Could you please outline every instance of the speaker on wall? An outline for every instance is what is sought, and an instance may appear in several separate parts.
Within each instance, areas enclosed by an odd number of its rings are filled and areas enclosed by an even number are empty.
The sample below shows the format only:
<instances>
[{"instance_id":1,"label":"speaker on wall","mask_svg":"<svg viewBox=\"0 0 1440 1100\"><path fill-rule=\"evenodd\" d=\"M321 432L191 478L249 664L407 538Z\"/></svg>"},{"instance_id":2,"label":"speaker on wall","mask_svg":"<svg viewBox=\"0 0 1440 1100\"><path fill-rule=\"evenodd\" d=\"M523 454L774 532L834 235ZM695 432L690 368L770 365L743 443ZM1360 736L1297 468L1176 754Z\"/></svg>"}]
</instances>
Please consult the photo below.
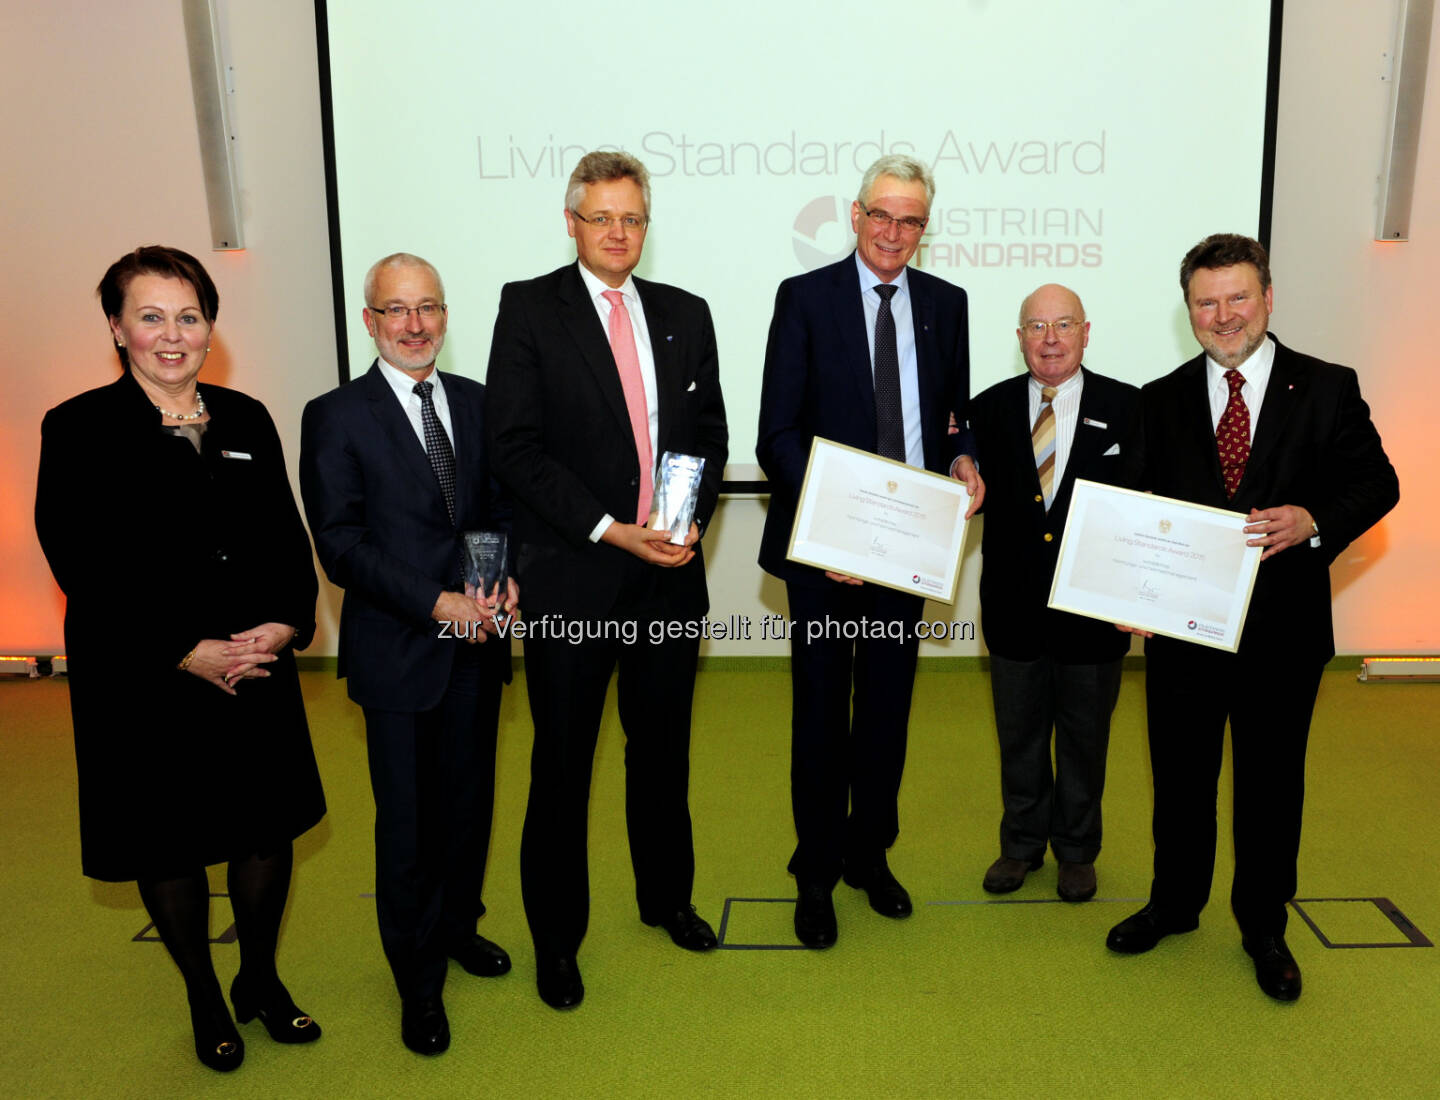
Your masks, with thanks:
<instances>
[{"instance_id":1,"label":"speaker on wall","mask_svg":"<svg viewBox=\"0 0 1440 1100\"><path fill-rule=\"evenodd\" d=\"M1379 241L1408 241L1433 16L1434 0L1400 0L1396 44L1392 66L1390 120L1385 133L1386 143L1380 181L1380 190L1375 239Z\"/></svg>"},{"instance_id":2,"label":"speaker on wall","mask_svg":"<svg viewBox=\"0 0 1440 1100\"><path fill-rule=\"evenodd\" d=\"M244 246L235 158L236 140L230 117L230 90L221 45L218 20L213 0L182 0L183 11L202 164L206 189L213 250L241 250Z\"/></svg>"}]
</instances>

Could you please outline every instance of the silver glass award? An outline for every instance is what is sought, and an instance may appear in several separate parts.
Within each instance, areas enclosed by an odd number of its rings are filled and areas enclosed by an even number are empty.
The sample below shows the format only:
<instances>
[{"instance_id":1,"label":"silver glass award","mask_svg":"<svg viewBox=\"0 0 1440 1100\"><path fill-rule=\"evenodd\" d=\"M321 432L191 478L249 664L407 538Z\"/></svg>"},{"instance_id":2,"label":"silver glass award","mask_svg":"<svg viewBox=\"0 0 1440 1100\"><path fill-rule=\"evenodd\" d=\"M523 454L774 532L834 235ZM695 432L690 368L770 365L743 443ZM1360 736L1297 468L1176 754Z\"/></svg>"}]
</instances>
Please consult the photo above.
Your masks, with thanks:
<instances>
[{"instance_id":1,"label":"silver glass award","mask_svg":"<svg viewBox=\"0 0 1440 1100\"><path fill-rule=\"evenodd\" d=\"M684 544L694 517L705 462L704 458L667 451L662 454L656 478L655 515L651 525L653 529L669 531L669 543L679 545Z\"/></svg>"}]
</instances>

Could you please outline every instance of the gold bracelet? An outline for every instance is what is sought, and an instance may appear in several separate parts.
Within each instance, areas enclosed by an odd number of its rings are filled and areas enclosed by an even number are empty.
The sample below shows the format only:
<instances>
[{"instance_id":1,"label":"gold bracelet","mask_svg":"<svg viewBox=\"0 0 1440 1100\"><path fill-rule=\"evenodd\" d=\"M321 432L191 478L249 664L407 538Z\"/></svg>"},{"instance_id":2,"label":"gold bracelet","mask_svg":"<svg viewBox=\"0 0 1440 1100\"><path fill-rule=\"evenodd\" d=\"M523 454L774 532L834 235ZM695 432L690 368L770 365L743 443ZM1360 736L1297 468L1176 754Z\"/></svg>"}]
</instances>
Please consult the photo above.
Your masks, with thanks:
<instances>
[{"instance_id":1,"label":"gold bracelet","mask_svg":"<svg viewBox=\"0 0 1440 1100\"><path fill-rule=\"evenodd\" d=\"M187 670L195 655L198 647L191 650L177 665L177 669L181 671Z\"/></svg>"}]
</instances>

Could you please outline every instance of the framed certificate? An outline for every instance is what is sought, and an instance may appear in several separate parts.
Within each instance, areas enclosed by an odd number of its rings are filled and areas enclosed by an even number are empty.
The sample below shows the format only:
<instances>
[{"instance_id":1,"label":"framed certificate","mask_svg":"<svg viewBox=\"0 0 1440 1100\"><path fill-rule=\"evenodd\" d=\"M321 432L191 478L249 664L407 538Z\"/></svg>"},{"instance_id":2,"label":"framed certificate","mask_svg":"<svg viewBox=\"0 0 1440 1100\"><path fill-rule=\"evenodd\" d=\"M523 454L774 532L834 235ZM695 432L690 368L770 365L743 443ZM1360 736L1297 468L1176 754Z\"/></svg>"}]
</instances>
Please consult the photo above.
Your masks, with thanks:
<instances>
[{"instance_id":1,"label":"framed certificate","mask_svg":"<svg viewBox=\"0 0 1440 1100\"><path fill-rule=\"evenodd\" d=\"M1238 648L1263 547L1247 547L1244 514L1076 479L1049 600L1050 607L1232 652Z\"/></svg>"},{"instance_id":2,"label":"framed certificate","mask_svg":"<svg viewBox=\"0 0 1440 1100\"><path fill-rule=\"evenodd\" d=\"M788 559L943 602L954 603L970 498L962 482L818 437L814 438L787 555Z\"/></svg>"}]
</instances>

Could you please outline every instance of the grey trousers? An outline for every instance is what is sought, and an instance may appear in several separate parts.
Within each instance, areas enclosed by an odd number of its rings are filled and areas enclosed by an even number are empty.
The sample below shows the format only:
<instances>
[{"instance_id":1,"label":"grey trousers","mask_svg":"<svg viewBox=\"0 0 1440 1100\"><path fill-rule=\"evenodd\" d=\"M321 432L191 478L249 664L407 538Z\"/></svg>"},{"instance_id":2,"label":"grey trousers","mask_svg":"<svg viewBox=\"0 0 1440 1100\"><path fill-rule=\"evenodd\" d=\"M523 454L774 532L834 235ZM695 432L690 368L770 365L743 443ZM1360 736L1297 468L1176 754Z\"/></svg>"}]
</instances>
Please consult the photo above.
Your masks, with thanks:
<instances>
[{"instance_id":1,"label":"grey trousers","mask_svg":"<svg viewBox=\"0 0 1440 1100\"><path fill-rule=\"evenodd\" d=\"M991 681L1001 759L1001 777L1004 811L1001 824L1001 854L1031 861L1043 856L1048 843L1060 861L1092 863L1101 849L1101 808L1111 716L1118 696L1123 659L1096 664L1062 664L1046 656L1032 661L1018 661L991 655ZM1054 732L1054 760L1052 769L1051 739Z\"/></svg>"}]
</instances>

